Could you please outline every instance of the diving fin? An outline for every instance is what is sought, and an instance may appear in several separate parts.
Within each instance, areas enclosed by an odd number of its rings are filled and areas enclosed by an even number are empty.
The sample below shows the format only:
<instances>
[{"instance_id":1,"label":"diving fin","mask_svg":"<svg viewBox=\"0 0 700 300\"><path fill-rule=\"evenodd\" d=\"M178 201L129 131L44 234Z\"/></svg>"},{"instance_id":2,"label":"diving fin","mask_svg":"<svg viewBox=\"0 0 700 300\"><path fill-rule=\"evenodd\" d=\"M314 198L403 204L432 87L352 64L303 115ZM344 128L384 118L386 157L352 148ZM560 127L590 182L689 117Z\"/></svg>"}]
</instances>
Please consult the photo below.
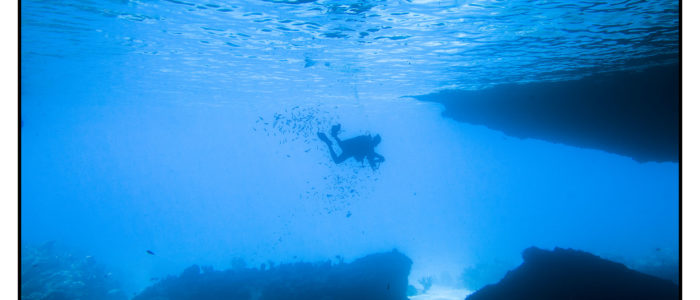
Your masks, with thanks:
<instances>
[{"instance_id":1,"label":"diving fin","mask_svg":"<svg viewBox=\"0 0 700 300\"><path fill-rule=\"evenodd\" d=\"M325 134L321 132L318 132L317 134L319 138L320 139L327 144L331 145L331 142Z\"/></svg>"}]
</instances>

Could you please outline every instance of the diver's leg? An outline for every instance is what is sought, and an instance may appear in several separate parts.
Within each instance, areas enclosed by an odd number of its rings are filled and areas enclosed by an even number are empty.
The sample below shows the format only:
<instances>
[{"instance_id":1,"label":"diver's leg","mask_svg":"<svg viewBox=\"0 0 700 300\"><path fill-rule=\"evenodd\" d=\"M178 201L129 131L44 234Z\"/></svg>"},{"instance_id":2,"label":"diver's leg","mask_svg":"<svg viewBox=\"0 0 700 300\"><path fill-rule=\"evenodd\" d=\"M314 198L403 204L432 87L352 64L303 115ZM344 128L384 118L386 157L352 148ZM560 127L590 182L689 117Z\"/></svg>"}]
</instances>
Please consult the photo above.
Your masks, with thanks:
<instances>
[{"instance_id":1,"label":"diver's leg","mask_svg":"<svg viewBox=\"0 0 700 300\"><path fill-rule=\"evenodd\" d=\"M324 142L330 147L332 143L324 133L320 132L317 133L317 134L319 138L320 139Z\"/></svg>"},{"instance_id":2,"label":"diver's leg","mask_svg":"<svg viewBox=\"0 0 700 300\"><path fill-rule=\"evenodd\" d=\"M337 156L334 152L332 148L329 150L331 151L331 155L335 163L338 164L346 160L351 157L351 156L347 154L344 152L339 156Z\"/></svg>"},{"instance_id":3,"label":"diver's leg","mask_svg":"<svg viewBox=\"0 0 700 300\"><path fill-rule=\"evenodd\" d=\"M319 138L326 143L329 149L330 154L333 160L336 164L343 162L345 160L350 157L349 155L344 152L339 156L336 154L332 146L332 143L327 137L324 133L319 132L318 135Z\"/></svg>"},{"instance_id":4,"label":"diver's leg","mask_svg":"<svg viewBox=\"0 0 700 300\"><path fill-rule=\"evenodd\" d=\"M333 160L336 164L338 164L344 161L350 157L346 152L341 153L340 156L337 155L334 150L331 144L328 144L330 154Z\"/></svg>"},{"instance_id":5,"label":"diver's leg","mask_svg":"<svg viewBox=\"0 0 700 300\"><path fill-rule=\"evenodd\" d=\"M338 137L338 133L340 129L341 125L339 124L337 124L333 126L331 130L331 135L340 145L341 141Z\"/></svg>"}]
</instances>

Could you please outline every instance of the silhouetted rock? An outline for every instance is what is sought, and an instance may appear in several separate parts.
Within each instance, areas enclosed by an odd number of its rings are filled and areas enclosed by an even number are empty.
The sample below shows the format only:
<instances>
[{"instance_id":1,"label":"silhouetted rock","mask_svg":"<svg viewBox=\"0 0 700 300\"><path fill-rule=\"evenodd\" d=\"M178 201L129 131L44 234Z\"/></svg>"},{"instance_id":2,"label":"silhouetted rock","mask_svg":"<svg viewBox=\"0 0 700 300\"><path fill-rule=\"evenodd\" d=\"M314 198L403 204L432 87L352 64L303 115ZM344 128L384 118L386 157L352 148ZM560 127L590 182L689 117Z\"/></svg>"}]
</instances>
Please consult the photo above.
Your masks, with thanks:
<instances>
[{"instance_id":1,"label":"silhouetted rock","mask_svg":"<svg viewBox=\"0 0 700 300\"><path fill-rule=\"evenodd\" d=\"M602 73L577 80L554 82L540 82L521 84L508 84L477 91L449 90L431 94L412 97L420 100L440 103L445 106L444 115L455 120L488 127L518 138L532 138L579 147L597 149L630 157L640 162L653 161L667 161L678 162L679 156L680 81L678 64L654 67L641 71L626 71Z\"/></svg>"},{"instance_id":2,"label":"silhouetted rock","mask_svg":"<svg viewBox=\"0 0 700 300\"><path fill-rule=\"evenodd\" d=\"M197 265L188 268L178 277L170 277L148 288L133 300L164 299L174 300L195 299L247 299L268 300L276 299L295 300L334 299L338 300L349 299L406 300L409 273L412 262L409 258L396 251L386 253L374 254L359 259L349 264L341 263L333 265L330 261L317 264L305 263L283 264L266 268L241 268L233 270L215 271L210 268L201 270Z\"/></svg>"},{"instance_id":3,"label":"silhouetted rock","mask_svg":"<svg viewBox=\"0 0 700 300\"><path fill-rule=\"evenodd\" d=\"M489 285L470 295L465 299L472 300L588 300L592 299L601 300L620 300L624 299L637 300L652 299L656 300L679 299L680 295L679 287L670 281L661 279L632 270L619 263L613 262L585 252L569 249L555 248L553 252L532 247L527 249L523 253L523 264L511 271L497 284Z\"/></svg>"}]
</instances>

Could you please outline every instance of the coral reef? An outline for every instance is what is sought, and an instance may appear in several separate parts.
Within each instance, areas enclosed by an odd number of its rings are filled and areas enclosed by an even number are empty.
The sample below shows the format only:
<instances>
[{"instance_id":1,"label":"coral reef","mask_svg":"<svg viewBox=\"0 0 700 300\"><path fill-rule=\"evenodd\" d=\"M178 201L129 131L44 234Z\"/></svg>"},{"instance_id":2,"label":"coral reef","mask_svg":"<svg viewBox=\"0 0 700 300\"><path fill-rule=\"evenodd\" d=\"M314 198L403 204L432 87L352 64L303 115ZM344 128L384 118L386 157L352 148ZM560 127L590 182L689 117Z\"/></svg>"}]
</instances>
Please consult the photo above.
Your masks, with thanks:
<instances>
[{"instance_id":1,"label":"coral reef","mask_svg":"<svg viewBox=\"0 0 700 300\"><path fill-rule=\"evenodd\" d=\"M21 300L60 300L64 299L83 300L101 299L108 300L118 300L127 299L126 294L121 290L118 281L112 277L110 273L91 256L79 256L59 248L53 241L40 246L21 245Z\"/></svg>"}]
</instances>

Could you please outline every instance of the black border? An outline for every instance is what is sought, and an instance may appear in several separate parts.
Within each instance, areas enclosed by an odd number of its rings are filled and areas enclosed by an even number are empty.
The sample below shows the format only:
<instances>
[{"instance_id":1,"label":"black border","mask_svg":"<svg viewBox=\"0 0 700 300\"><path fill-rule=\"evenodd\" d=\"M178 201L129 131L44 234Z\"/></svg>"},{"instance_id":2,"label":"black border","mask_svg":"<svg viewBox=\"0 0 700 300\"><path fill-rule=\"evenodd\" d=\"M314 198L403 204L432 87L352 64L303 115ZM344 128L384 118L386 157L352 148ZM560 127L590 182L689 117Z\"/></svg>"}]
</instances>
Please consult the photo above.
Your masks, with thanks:
<instances>
[{"instance_id":1,"label":"black border","mask_svg":"<svg viewBox=\"0 0 700 300\"><path fill-rule=\"evenodd\" d=\"M17 189L18 200L17 204L18 206L18 223L17 232L18 238L17 251L18 255L17 264L17 299L21 299L21 256L22 258L21 243L22 240L21 235L21 208L22 210L21 201L22 195L21 182L21 149L22 141L21 137L22 125L21 100L22 96L21 89L22 85L21 83L22 79L21 64L22 43L21 42L22 38L21 29L22 7L21 0L17 0L18 7L17 18L17 73L18 77L17 84L17 88L18 96L17 94L18 116L17 125L18 143L17 147L18 155L18 160L17 164L18 168Z\"/></svg>"},{"instance_id":2,"label":"black border","mask_svg":"<svg viewBox=\"0 0 700 300\"><path fill-rule=\"evenodd\" d=\"M679 8L678 52L679 74L679 81L678 85L680 93L678 101L679 103L679 112L678 110L679 118L678 124L679 132L679 144L678 181L678 197L679 233L678 231L679 239L679 255L678 259L679 283L678 281L679 289L679 299L682 299L683 293L683 278L682 257L683 233L682 194L683 175L682 170L683 153L682 149L683 134L682 125L683 116L682 112L683 86L683 63L682 46L683 42L682 35L682 21L683 19L682 0L678 0Z\"/></svg>"}]
</instances>

